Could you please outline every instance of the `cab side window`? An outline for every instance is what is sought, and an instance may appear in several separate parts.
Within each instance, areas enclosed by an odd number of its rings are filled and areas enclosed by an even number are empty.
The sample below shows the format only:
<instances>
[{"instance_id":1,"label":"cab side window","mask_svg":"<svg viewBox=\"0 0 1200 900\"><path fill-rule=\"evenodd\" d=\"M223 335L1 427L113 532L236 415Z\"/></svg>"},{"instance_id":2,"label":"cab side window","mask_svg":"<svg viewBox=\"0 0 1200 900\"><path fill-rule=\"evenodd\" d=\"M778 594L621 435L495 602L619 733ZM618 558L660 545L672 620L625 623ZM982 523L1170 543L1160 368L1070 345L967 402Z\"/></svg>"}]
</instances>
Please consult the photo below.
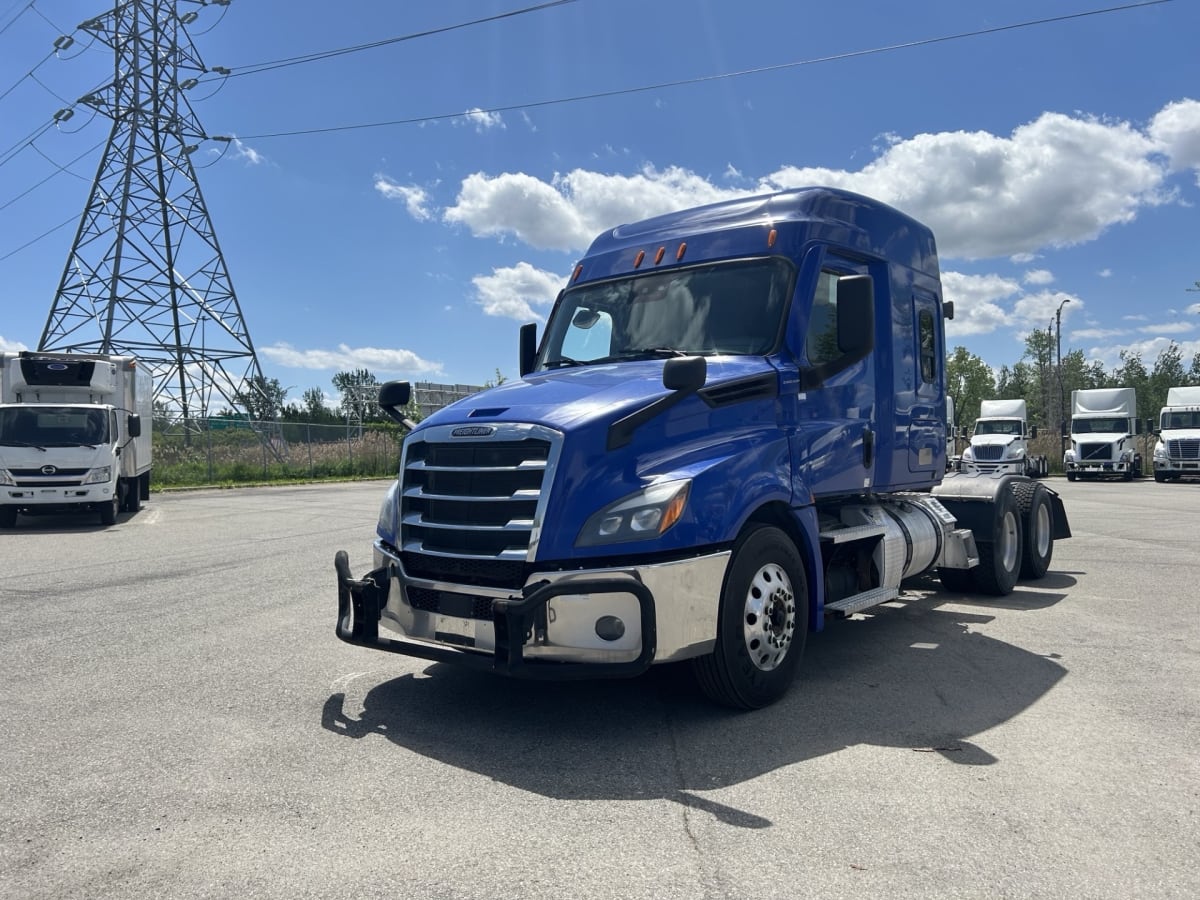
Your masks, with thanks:
<instances>
[{"instance_id":1,"label":"cab side window","mask_svg":"<svg viewBox=\"0 0 1200 900\"><path fill-rule=\"evenodd\" d=\"M935 379L935 367L936 355L934 322L932 313L927 310L922 310L918 315L919 364L921 379L925 384L932 384Z\"/></svg>"},{"instance_id":2,"label":"cab side window","mask_svg":"<svg viewBox=\"0 0 1200 900\"><path fill-rule=\"evenodd\" d=\"M833 361L841 355L837 339L837 288L839 273L822 269L815 290L805 341L809 364L814 366Z\"/></svg>"}]
</instances>

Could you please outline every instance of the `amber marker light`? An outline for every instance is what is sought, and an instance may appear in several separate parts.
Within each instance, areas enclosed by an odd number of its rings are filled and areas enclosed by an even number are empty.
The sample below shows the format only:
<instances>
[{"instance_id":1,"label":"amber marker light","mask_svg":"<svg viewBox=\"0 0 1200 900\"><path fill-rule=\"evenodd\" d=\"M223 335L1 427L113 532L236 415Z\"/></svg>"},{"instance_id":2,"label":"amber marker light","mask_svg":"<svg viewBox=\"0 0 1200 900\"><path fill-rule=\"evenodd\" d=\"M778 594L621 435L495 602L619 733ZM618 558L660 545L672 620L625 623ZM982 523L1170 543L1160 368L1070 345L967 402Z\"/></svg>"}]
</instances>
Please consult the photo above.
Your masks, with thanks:
<instances>
[{"instance_id":1,"label":"amber marker light","mask_svg":"<svg viewBox=\"0 0 1200 900\"><path fill-rule=\"evenodd\" d=\"M635 258L633 265L634 269L639 268L643 261L645 256L644 250L639 250Z\"/></svg>"},{"instance_id":2,"label":"amber marker light","mask_svg":"<svg viewBox=\"0 0 1200 900\"><path fill-rule=\"evenodd\" d=\"M665 247L660 247L657 252L655 258L655 265L660 264L665 254Z\"/></svg>"},{"instance_id":3,"label":"amber marker light","mask_svg":"<svg viewBox=\"0 0 1200 900\"><path fill-rule=\"evenodd\" d=\"M671 500L663 511L663 517L658 529L659 534L663 534L677 522L681 517L688 499L689 489L685 488L677 493Z\"/></svg>"},{"instance_id":4,"label":"amber marker light","mask_svg":"<svg viewBox=\"0 0 1200 900\"><path fill-rule=\"evenodd\" d=\"M582 272L582 264L576 266L576 268L572 277L572 282L577 281L580 276Z\"/></svg>"},{"instance_id":5,"label":"amber marker light","mask_svg":"<svg viewBox=\"0 0 1200 900\"><path fill-rule=\"evenodd\" d=\"M767 243L768 248L773 248L776 242L777 237L777 233L776 229L771 229L768 234L768 238Z\"/></svg>"},{"instance_id":6,"label":"amber marker light","mask_svg":"<svg viewBox=\"0 0 1200 900\"><path fill-rule=\"evenodd\" d=\"M681 262L686 252L687 246L686 242L681 242L678 248L676 255L676 260Z\"/></svg>"}]
</instances>

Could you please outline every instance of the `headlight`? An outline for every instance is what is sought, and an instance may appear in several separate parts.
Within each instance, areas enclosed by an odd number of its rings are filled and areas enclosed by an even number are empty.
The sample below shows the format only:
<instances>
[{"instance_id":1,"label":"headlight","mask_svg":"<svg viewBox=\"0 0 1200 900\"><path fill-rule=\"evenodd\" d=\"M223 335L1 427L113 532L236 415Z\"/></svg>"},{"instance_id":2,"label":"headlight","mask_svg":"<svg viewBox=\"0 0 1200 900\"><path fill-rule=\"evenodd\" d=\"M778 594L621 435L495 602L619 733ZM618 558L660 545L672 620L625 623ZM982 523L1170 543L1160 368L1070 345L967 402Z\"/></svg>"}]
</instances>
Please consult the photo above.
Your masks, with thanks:
<instances>
[{"instance_id":1,"label":"headlight","mask_svg":"<svg viewBox=\"0 0 1200 900\"><path fill-rule=\"evenodd\" d=\"M973 451L971 447L966 447L963 452L961 458L966 461L972 461L974 458Z\"/></svg>"},{"instance_id":2,"label":"headlight","mask_svg":"<svg viewBox=\"0 0 1200 900\"><path fill-rule=\"evenodd\" d=\"M0 485L6 485L15 486L15 481L7 469L0 468Z\"/></svg>"},{"instance_id":3,"label":"headlight","mask_svg":"<svg viewBox=\"0 0 1200 900\"><path fill-rule=\"evenodd\" d=\"M1025 453L1025 449L1021 447L1013 445L1009 445L1006 449L1005 456L1010 459L1019 459L1024 457Z\"/></svg>"},{"instance_id":4,"label":"headlight","mask_svg":"<svg viewBox=\"0 0 1200 900\"><path fill-rule=\"evenodd\" d=\"M1155 459L1162 459L1164 460L1168 458L1168 454L1164 444L1162 443L1157 443L1152 454ZM1 480L0 483L4 483Z\"/></svg>"},{"instance_id":5,"label":"headlight","mask_svg":"<svg viewBox=\"0 0 1200 900\"><path fill-rule=\"evenodd\" d=\"M1132 460L1134 454L1132 450L1127 449L1121 452L1120 459L1121 462L1128 462Z\"/></svg>"},{"instance_id":6,"label":"headlight","mask_svg":"<svg viewBox=\"0 0 1200 900\"><path fill-rule=\"evenodd\" d=\"M395 545L398 537L398 503L399 481L395 481L389 488L380 506L376 530L379 537Z\"/></svg>"},{"instance_id":7,"label":"headlight","mask_svg":"<svg viewBox=\"0 0 1200 900\"><path fill-rule=\"evenodd\" d=\"M112 466L105 466L92 469L84 479L82 484L89 484L106 483L111 480Z\"/></svg>"},{"instance_id":8,"label":"headlight","mask_svg":"<svg viewBox=\"0 0 1200 900\"><path fill-rule=\"evenodd\" d=\"M1064 453L1064 458L1066 462L1074 462L1076 458L1076 451L1073 449L1069 449Z\"/></svg>"},{"instance_id":9,"label":"headlight","mask_svg":"<svg viewBox=\"0 0 1200 900\"><path fill-rule=\"evenodd\" d=\"M623 542L652 539L666 532L681 518L690 490L690 479L653 484L608 506L591 516L582 529L576 541L576 546L592 546Z\"/></svg>"}]
</instances>

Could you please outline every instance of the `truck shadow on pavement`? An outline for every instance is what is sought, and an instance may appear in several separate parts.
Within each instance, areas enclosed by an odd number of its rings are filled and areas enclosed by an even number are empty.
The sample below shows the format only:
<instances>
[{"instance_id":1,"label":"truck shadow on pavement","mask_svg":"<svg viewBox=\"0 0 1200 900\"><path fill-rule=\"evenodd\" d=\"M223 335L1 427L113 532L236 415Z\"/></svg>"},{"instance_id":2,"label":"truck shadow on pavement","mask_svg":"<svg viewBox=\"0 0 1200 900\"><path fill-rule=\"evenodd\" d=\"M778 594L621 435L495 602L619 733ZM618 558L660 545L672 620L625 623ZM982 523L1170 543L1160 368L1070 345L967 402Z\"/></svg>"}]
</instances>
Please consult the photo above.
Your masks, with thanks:
<instances>
[{"instance_id":1,"label":"truck shadow on pavement","mask_svg":"<svg viewBox=\"0 0 1200 900\"><path fill-rule=\"evenodd\" d=\"M695 689L687 664L659 666L633 681L530 682L437 664L354 693L332 693L323 706L322 727L355 740L378 734L416 754L546 797L565 800L668 799L709 813L730 826L768 828L770 820L720 804L697 793L735 786L775 770L858 745L926 752L963 765L991 765L999 760L967 739L1019 715L1054 687L1066 673L1053 647L1022 649L979 632L994 618L988 614L944 609L945 593L875 608L872 615L828 621L824 633L810 635L799 677L787 697L769 709L741 713L713 706Z\"/></svg>"}]
</instances>

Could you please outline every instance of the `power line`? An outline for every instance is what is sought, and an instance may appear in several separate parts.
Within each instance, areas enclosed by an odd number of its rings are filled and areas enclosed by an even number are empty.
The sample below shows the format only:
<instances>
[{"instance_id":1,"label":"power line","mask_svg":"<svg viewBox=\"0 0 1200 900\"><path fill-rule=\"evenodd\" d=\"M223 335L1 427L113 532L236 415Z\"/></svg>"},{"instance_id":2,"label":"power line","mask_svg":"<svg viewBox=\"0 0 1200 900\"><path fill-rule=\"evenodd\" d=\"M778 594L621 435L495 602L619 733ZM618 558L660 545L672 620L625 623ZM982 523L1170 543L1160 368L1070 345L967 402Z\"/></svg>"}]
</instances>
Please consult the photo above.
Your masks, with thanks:
<instances>
[{"instance_id":1,"label":"power line","mask_svg":"<svg viewBox=\"0 0 1200 900\"><path fill-rule=\"evenodd\" d=\"M326 59L454 31L482 24L498 21L577 2L579 0L551 0L542 3L456 24L403 35L348 47L324 51L239 67L229 67L233 71L226 77L237 77Z\"/></svg>"},{"instance_id":2,"label":"power line","mask_svg":"<svg viewBox=\"0 0 1200 900\"><path fill-rule=\"evenodd\" d=\"M1175 0L1146 0L1140 2L992 27L830 55L730 72L551 99L517 103L472 111L478 114L501 113L633 94L679 87L892 52L1045 25L1126 11L1173 2ZM423 123L462 118L464 113L456 112L358 124L245 135L237 135L242 140L257 140ZM229 140L228 136L213 136L214 139Z\"/></svg>"}]
</instances>

